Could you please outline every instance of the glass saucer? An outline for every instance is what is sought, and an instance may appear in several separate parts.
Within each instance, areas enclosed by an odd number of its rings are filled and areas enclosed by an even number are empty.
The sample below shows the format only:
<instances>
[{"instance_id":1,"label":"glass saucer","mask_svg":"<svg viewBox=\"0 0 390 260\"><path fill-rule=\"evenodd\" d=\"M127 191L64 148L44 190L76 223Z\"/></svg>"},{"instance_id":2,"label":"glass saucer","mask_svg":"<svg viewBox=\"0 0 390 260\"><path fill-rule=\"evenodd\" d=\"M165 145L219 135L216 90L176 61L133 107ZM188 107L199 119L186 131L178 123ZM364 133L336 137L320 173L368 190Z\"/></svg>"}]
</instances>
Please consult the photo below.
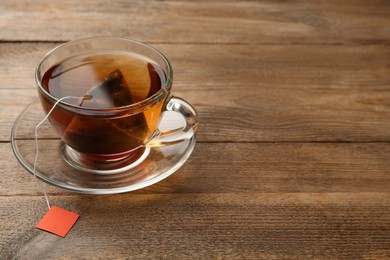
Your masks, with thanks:
<instances>
[{"instance_id":1,"label":"glass saucer","mask_svg":"<svg viewBox=\"0 0 390 260\"><path fill-rule=\"evenodd\" d=\"M144 160L132 168L116 174L96 174L83 171L73 167L64 161L61 155L60 149L64 146L62 141L51 128L50 124L47 121L39 127L38 134L38 140L39 154L36 169L36 177L52 185L70 190L75 192L87 194L112 194L132 191L146 187L156 183L176 172L187 160L190 156L195 146L196 140L196 134L190 139L182 142L163 147L152 147ZM34 174L34 161L36 152L34 128L45 117L39 101L35 101L26 107L16 120L12 129L11 136L11 142L13 151L18 161L29 173ZM184 119L176 113L170 112L173 114L164 113L160 125L160 129L169 126L170 129L180 127Z\"/></svg>"}]
</instances>

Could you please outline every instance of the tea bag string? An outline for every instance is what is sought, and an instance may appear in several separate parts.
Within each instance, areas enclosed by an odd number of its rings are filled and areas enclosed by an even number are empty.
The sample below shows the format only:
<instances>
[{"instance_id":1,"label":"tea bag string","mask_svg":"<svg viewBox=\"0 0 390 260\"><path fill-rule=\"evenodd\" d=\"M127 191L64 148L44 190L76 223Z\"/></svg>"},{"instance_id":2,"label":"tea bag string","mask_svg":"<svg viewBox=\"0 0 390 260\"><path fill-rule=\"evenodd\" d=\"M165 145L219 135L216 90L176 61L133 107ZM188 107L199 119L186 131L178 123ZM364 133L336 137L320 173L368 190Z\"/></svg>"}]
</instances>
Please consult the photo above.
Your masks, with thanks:
<instances>
[{"instance_id":1,"label":"tea bag string","mask_svg":"<svg viewBox=\"0 0 390 260\"><path fill-rule=\"evenodd\" d=\"M89 95L86 95L81 97L71 96L66 96L59 99L55 102L53 106L43 119L35 126L35 139L36 153L34 161L33 170L33 175L36 180L36 167L39 155L38 133L38 128L47 120L58 104L62 101L66 99L81 99L81 104L85 99L89 99L93 98ZM48 208L48 209L52 208L49 201L48 196L44 188L42 186L42 191L43 191Z\"/></svg>"}]
</instances>

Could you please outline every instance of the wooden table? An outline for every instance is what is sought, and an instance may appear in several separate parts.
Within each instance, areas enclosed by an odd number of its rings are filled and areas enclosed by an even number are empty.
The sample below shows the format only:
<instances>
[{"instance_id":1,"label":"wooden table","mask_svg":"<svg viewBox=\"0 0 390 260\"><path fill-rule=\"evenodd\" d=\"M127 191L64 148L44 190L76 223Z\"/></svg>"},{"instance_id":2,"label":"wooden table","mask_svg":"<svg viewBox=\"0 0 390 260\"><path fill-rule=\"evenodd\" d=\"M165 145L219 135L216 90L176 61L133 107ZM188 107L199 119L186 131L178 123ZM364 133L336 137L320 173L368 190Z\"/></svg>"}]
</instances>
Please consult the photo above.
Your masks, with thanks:
<instances>
[{"instance_id":1,"label":"wooden table","mask_svg":"<svg viewBox=\"0 0 390 260\"><path fill-rule=\"evenodd\" d=\"M0 133L0 259L119 259L123 258L180 259L333 259L338 258L361 259L390 259L390 2L386 0L360 1L254 1L109 1L62 1L2 0L0 4ZM53 47L68 40L95 35L113 35L133 38L151 44L165 53L172 63L175 75L173 93L190 101L200 111L200 126L195 151L185 166L167 179L153 186L130 193L114 195L81 195L47 185L43 186L53 204L79 213L81 217L65 239L36 229L35 225L47 210L41 190L34 179L15 159L10 144L10 130L17 116L37 94L34 79L34 69L39 59Z\"/></svg>"}]
</instances>

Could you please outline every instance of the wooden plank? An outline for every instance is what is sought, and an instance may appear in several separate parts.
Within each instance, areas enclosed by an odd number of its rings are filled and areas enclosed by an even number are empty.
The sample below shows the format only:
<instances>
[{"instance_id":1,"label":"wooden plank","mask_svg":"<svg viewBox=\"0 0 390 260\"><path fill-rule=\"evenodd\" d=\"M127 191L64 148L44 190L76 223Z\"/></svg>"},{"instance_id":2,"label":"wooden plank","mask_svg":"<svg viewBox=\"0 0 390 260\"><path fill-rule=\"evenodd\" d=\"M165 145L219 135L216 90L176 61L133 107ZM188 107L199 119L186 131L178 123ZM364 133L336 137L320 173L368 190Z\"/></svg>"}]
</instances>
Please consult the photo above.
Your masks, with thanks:
<instances>
[{"instance_id":1,"label":"wooden plank","mask_svg":"<svg viewBox=\"0 0 390 260\"><path fill-rule=\"evenodd\" d=\"M366 143L356 144L342 143L338 144L326 143L280 143L276 144L266 143L250 144L240 143L234 144L198 143L194 152L187 163L176 173L165 180L155 185L132 193L155 194L180 194L184 193L195 194L222 193L254 193L329 192L390 192L390 147L385 143ZM42 186L38 186L31 175L19 165L11 151L10 144L0 144L1 155L0 163L4 168L0 182L0 195L10 196L17 195L42 195ZM40 148L45 149L45 158L41 157L38 165L43 161L49 166L54 161L51 157L59 156L54 149L50 150L52 140L40 143ZM44 184L43 188L51 194L70 194L67 191ZM31 139L29 150L34 151L34 143ZM35 154L31 153L29 158L33 161Z\"/></svg>"},{"instance_id":2,"label":"wooden plank","mask_svg":"<svg viewBox=\"0 0 390 260\"><path fill-rule=\"evenodd\" d=\"M300 90L305 89L329 90L340 89L353 90L357 89L374 90L386 90L390 80L388 61L390 57L390 50L384 46L303 46L296 45L290 46L247 45L173 44L151 44L166 55L172 64L174 72L174 88L197 90L202 93L208 90L227 90L232 89L238 91L242 89L255 91L259 89L283 89L287 88ZM59 44L51 43L32 43L6 44L2 43L0 47L0 88L35 88L34 72L38 61L48 52Z\"/></svg>"},{"instance_id":3,"label":"wooden plank","mask_svg":"<svg viewBox=\"0 0 390 260\"><path fill-rule=\"evenodd\" d=\"M268 90L261 93L246 92L241 99L249 98L247 101L241 101L239 96L234 97L232 93L225 102L213 104L212 98L206 94L197 97L197 92L181 91L173 92L190 100L199 111L200 117L200 124L198 140L204 142L298 142L314 141L371 142L386 142L390 140L390 122L388 118L390 92L372 91L356 91L352 97L350 91L315 91L307 93L303 91L276 91ZM0 124L2 128L0 134L1 141L9 141L11 129L17 116L36 95L36 90L0 90L0 103L9 107L0 111ZM235 107L231 105L226 105L229 101L236 102L243 102ZM217 90L213 93L208 92L210 96L219 94ZM201 104L208 99L210 100L210 104ZM17 100L11 100L9 96L16 96Z\"/></svg>"},{"instance_id":4,"label":"wooden plank","mask_svg":"<svg viewBox=\"0 0 390 260\"><path fill-rule=\"evenodd\" d=\"M302 43L330 44L341 43L381 43L389 41L390 35L388 28L390 19L388 14L390 6L388 1L310 1L218 1L214 2L204 1L200 2L186 1L120 1L102 0L96 1L90 0L81 2L76 0L56 2L44 0L37 3L31 0L15 1L8 0L1 3L0 8L0 39L4 41L63 41L82 37L98 35L108 35L125 36L149 42L214 43L275 43L279 44Z\"/></svg>"},{"instance_id":5,"label":"wooden plank","mask_svg":"<svg viewBox=\"0 0 390 260\"><path fill-rule=\"evenodd\" d=\"M47 209L40 198L27 196L19 197L0 197L2 231L0 235L1 259L90 258L158 258L203 259L207 258L252 259L310 258L323 259L339 258L358 259L362 258L383 259L390 257L390 210L388 193L282 193L264 194L260 193L234 194L130 194L106 196L60 196L55 199L58 205L79 213L82 216L65 239L34 229L34 226Z\"/></svg>"},{"instance_id":6,"label":"wooden plank","mask_svg":"<svg viewBox=\"0 0 390 260\"><path fill-rule=\"evenodd\" d=\"M365 142L390 140L390 122L387 117L390 110L390 69L388 62L390 55L389 49L382 46L251 46L223 45L185 45L157 44L156 46L166 54L172 62L175 74L173 93L189 100L199 110L201 123L199 141L253 141L257 142L306 141L352 141ZM0 104L7 105L9 109L0 109L1 141L9 140L10 129L15 119L22 109L36 96L34 78L34 69L36 61L55 44L1 44L0 75Z\"/></svg>"}]
</instances>

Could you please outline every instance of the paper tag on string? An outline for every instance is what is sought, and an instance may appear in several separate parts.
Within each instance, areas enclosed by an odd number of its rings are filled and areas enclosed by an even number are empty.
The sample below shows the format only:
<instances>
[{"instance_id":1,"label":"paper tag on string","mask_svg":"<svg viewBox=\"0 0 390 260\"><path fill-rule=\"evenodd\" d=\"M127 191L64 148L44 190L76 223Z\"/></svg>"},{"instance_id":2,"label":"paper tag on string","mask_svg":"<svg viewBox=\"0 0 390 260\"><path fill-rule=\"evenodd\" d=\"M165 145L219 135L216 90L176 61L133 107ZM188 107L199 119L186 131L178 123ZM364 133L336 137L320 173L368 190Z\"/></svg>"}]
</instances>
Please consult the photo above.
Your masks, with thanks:
<instances>
[{"instance_id":1,"label":"paper tag on string","mask_svg":"<svg viewBox=\"0 0 390 260\"><path fill-rule=\"evenodd\" d=\"M47 231L62 237L65 237L70 230L73 226L80 216L79 214L66 210L56 206L51 206L47 195L46 191L42 188L49 211L48 211L36 226L36 228ZM86 99L88 100L92 98L90 95L86 95L81 97L68 96L58 99L51 109L44 118L44 119L37 124L35 128L35 136L36 150L36 154L34 162L33 173L34 178L36 179L36 168L38 160L39 153L38 138L38 129L48 118L55 108L62 100L67 99L78 99L82 101Z\"/></svg>"},{"instance_id":2,"label":"paper tag on string","mask_svg":"<svg viewBox=\"0 0 390 260\"><path fill-rule=\"evenodd\" d=\"M79 214L60 208L56 206L52 206L36 226L36 228L47 231L62 237L65 237L70 230L78 219L80 217Z\"/></svg>"}]
</instances>

